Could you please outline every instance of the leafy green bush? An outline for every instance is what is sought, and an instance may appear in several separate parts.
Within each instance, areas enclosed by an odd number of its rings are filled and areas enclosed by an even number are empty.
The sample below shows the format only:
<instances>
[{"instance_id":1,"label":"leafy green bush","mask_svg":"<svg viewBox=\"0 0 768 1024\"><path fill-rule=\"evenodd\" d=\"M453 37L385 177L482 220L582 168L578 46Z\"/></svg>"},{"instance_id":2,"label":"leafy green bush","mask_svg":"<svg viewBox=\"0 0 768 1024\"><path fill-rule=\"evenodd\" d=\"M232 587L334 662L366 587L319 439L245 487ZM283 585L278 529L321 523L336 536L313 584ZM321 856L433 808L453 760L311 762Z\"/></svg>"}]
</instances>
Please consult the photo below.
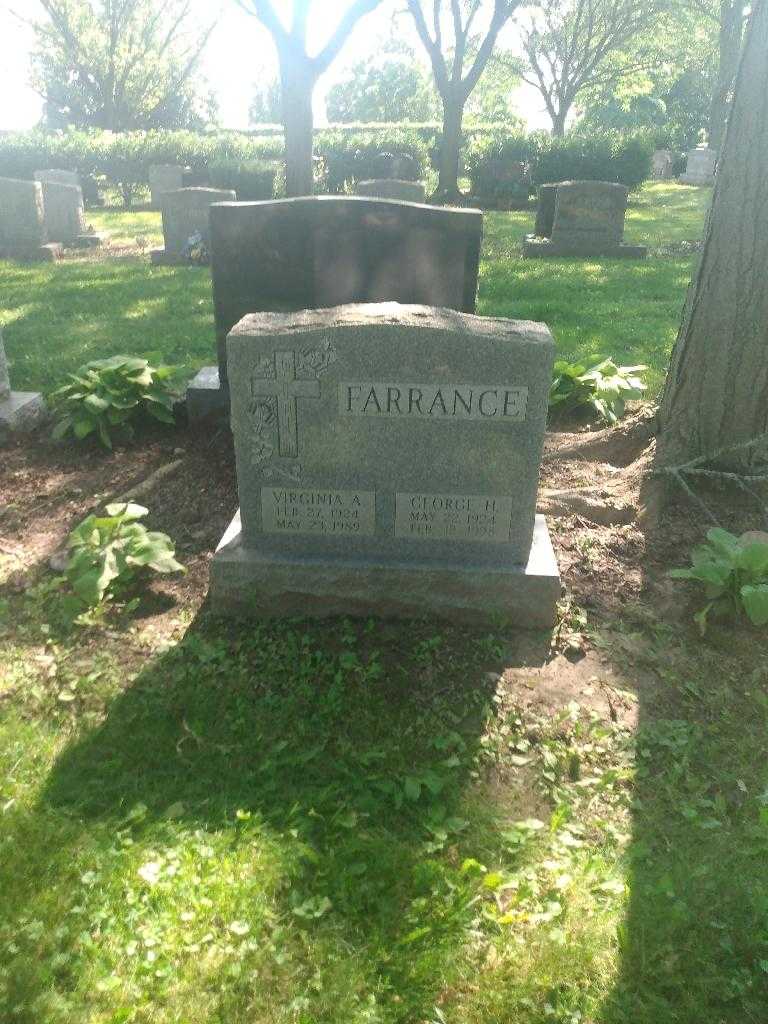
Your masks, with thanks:
<instances>
[{"instance_id":1,"label":"leafy green bush","mask_svg":"<svg viewBox=\"0 0 768 1024\"><path fill-rule=\"evenodd\" d=\"M351 133L329 130L318 135L315 144L315 151L324 161L324 184L327 191L333 194L341 194L350 189L354 182L378 177L376 163L381 154L388 153L409 157L413 162L413 179L418 180L425 176L429 155L429 147L416 133L407 129L397 129L393 131L371 131Z\"/></svg>"},{"instance_id":2,"label":"leafy green bush","mask_svg":"<svg viewBox=\"0 0 768 1024\"><path fill-rule=\"evenodd\" d=\"M214 188L236 190L238 200L248 201L268 200L274 198L279 168L277 164L260 161L241 161L232 158L212 163L209 167L209 185Z\"/></svg>"},{"instance_id":3,"label":"leafy green bush","mask_svg":"<svg viewBox=\"0 0 768 1024\"><path fill-rule=\"evenodd\" d=\"M527 134L520 132L515 134L503 133L475 136L466 148L465 166L470 179L472 195L476 197L485 205L525 205L530 193L530 168L535 165L541 142L541 136L536 133Z\"/></svg>"},{"instance_id":4,"label":"leafy green bush","mask_svg":"<svg viewBox=\"0 0 768 1024\"><path fill-rule=\"evenodd\" d=\"M148 509L133 503L119 503L106 506L106 516L91 515L71 532L67 544L70 554L66 575L78 599L89 608L94 608L108 598L118 596L134 583L141 572L147 570L165 574L186 571L175 559L175 549L169 537L164 533L148 531L138 520L148 515Z\"/></svg>"},{"instance_id":5,"label":"leafy green bush","mask_svg":"<svg viewBox=\"0 0 768 1024\"><path fill-rule=\"evenodd\" d=\"M747 533L740 538L723 529L713 528L708 531L706 543L693 550L691 567L671 570L669 577L696 581L704 586L707 603L694 617L702 633L706 631L708 616L713 611L723 614L745 614L754 625L761 626L768 624L768 536Z\"/></svg>"},{"instance_id":6,"label":"leafy green bush","mask_svg":"<svg viewBox=\"0 0 768 1024\"><path fill-rule=\"evenodd\" d=\"M130 438L133 434L131 420L147 415L162 422L173 424L173 405L178 396L175 380L178 371L172 367L152 367L146 359L124 356L116 356L111 358L89 362L69 376L69 382L52 393L51 402L57 415L53 437L60 440L70 432L80 441L94 433L107 448L112 448L111 429L118 428Z\"/></svg>"},{"instance_id":7,"label":"leafy green bush","mask_svg":"<svg viewBox=\"0 0 768 1024\"><path fill-rule=\"evenodd\" d=\"M654 146L651 136L645 132L632 135L619 135L607 132L589 135L572 132L562 138L541 139L532 174L535 184L573 180L597 180L620 183L631 189L636 189L650 176Z\"/></svg>"},{"instance_id":8,"label":"leafy green bush","mask_svg":"<svg viewBox=\"0 0 768 1024\"><path fill-rule=\"evenodd\" d=\"M646 365L618 366L610 358L592 357L597 362L584 364L559 361L555 363L549 397L549 408L563 414L587 407L594 411L602 422L613 425L625 414L626 401L640 399L647 386L638 375L647 369Z\"/></svg>"}]
</instances>

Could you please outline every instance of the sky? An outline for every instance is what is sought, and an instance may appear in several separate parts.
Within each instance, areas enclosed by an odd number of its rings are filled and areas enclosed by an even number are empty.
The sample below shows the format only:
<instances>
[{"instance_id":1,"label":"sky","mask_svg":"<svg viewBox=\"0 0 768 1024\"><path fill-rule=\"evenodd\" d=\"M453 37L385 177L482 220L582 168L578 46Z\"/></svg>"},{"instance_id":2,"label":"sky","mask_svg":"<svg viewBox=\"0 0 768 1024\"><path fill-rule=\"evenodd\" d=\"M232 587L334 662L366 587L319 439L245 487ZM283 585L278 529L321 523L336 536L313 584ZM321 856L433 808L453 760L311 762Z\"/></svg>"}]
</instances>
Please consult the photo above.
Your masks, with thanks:
<instances>
[{"instance_id":1,"label":"sky","mask_svg":"<svg viewBox=\"0 0 768 1024\"><path fill-rule=\"evenodd\" d=\"M216 20L216 26L205 53L202 70L218 97L222 126L229 128L248 128L248 109L255 84L263 77L272 78L277 68L272 39L255 17L247 15L233 0L194 0L200 21ZM13 12L28 18L38 16L42 10L37 0L0 0L0 130L21 130L33 127L40 119L43 101L29 86L29 54L32 43L32 31ZM316 123L322 124L325 118L324 95L344 68L377 49L392 31L392 4L374 12L359 23L336 62L319 82L315 98ZM310 45L319 50L349 0L318 0L310 27ZM530 128L548 127L549 123L537 91L522 85L515 97L516 112L527 121ZM399 17L396 30L419 52L421 47L408 17ZM501 45L514 46L514 26L509 26L501 40ZM291 0L275 0L275 6L280 12L291 11Z\"/></svg>"}]
</instances>

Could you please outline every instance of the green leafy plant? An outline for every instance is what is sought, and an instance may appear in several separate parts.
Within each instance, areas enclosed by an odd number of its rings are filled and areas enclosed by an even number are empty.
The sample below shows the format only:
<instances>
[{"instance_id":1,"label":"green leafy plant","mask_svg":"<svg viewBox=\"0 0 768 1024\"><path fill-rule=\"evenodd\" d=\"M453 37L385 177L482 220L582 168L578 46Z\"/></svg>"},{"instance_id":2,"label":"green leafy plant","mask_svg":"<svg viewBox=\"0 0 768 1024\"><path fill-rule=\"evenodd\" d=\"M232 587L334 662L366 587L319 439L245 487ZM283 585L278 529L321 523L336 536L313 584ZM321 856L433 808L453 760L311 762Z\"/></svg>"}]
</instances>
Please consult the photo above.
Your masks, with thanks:
<instances>
[{"instance_id":1,"label":"green leafy plant","mask_svg":"<svg viewBox=\"0 0 768 1024\"><path fill-rule=\"evenodd\" d=\"M707 603L694 617L702 633L706 631L708 616L713 610L725 614L739 614L743 612L754 625L761 626L768 624L768 536L747 533L740 538L723 529L713 528L708 531L706 543L693 550L691 567L671 570L669 575L673 578L697 581L704 586Z\"/></svg>"},{"instance_id":2,"label":"green leafy plant","mask_svg":"<svg viewBox=\"0 0 768 1024\"><path fill-rule=\"evenodd\" d=\"M179 394L175 381L178 370L172 367L152 367L146 359L124 356L116 356L111 358L89 362L69 377L69 382L52 393L51 402L57 414L57 420L53 432L54 438L61 439L70 432L80 441L94 433L105 447L112 449L112 429L117 428L130 437L134 434L130 421L145 414L170 425L174 422L173 406Z\"/></svg>"},{"instance_id":3,"label":"green leafy plant","mask_svg":"<svg viewBox=\"0 0 768 1024\"><path fill-rule=\"evenodd\" d=\"M561 360L555 363L549 397L549 408L560 413L570 413L581 408L591 408L605 424L614 424L625 414L627 401L640 399L647 388L640 375L648 367L644 365L619 366L610 358L594 357L587 363L569 363Z\"/></svg>"},{"instance_id":4,"label":"green leafy plant","mask_svg":"<svg viewBox=\"0 0 768 1024\"><path fill-rule=\"evenodd\" d=\"M106 506L106 516L91 515L72 531L68 539L70 555L66 575L77 597L90 609L99 605L107 598L117 596L136 581L138 575L147 570L165 574L186 571L176 560L173 543L165 533L148 531L144 525L137 521L148 515L148 508L132 503L119 503Z\"/></svg>"}]
</instances>

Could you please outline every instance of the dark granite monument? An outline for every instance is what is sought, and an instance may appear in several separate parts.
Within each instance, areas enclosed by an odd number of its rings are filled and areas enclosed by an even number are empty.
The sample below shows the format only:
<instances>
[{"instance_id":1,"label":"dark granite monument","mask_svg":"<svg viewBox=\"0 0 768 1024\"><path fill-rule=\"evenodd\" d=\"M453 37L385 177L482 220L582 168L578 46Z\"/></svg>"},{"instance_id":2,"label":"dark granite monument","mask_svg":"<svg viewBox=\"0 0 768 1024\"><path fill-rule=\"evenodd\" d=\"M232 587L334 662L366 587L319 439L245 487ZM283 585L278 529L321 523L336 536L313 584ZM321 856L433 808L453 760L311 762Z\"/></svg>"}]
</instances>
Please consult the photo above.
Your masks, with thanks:
<instances>
[{"instance_id":1,"label":"dark granite monument","mask_svg":"<svg viewBox=\"0 0 768 1024\"><path fill-rule=\"evenodd\" d=\"M435 616L458 622L505 622L538 627L552 626L560 593L559 576L544 518L536 515L536 497L555 344L545 324L478 317L444 309L384 303L288 313L256 313L245 317L229 332L228 357L240 509L219 547L210 573L213 607L223 613L250 612L260 617L350 615L393 617Z\"/></svg>"},{"instance_id":2,"label":"dark granite monument","mask_svg":"<svg viewBox=\"0 0 768 1024\"><path fill-rule=\"evenodd\" d=\"M525 257L562 257L573 256L641 259L647 255L647 247L623 243L623 235L628 193L627 187L621 184L588 180L558 183L555 187L554 212L549 235L539 235L539 231L548 229L552 198L552 186L544 186L544 196L540 200L540 211L537 215L536 233L525 237L522 251Z\"/></svg>"},{"instance_id":3,"label":"dark granite monument","mask_svg":"<svg viewBox=\"0 0 768 1024\"><path fill-rule=\"evenodd\" d=\"M197 187L189 187L163 193L161 199L164 248L152 250L150 254L151 262L157 265L174 265L190 263L190 239L198 237L202 253L210 254L209 210L213 203L236 201L236 193L232 190ZM198 262L209 263L208 254Z\"/></svg>"},{"instance_id":4,"label":"dark granite monument","mask_svg":"<svg viewBox=\"0 0 768 1024\"><path fill-rule=\"evenodd\" d=\"M193 419L227 405L220 385L226 382L226 337L234 325L247 313L263 311L281 312L330 307L346 303L393 301L445 307L468 312L475 311L483 216L479 210L444 208L360 197L314 197L264 202L217 204L211 207L211 263L219 366L202 370L188 390L188 410Z\"/></svg>"}]
</instances>

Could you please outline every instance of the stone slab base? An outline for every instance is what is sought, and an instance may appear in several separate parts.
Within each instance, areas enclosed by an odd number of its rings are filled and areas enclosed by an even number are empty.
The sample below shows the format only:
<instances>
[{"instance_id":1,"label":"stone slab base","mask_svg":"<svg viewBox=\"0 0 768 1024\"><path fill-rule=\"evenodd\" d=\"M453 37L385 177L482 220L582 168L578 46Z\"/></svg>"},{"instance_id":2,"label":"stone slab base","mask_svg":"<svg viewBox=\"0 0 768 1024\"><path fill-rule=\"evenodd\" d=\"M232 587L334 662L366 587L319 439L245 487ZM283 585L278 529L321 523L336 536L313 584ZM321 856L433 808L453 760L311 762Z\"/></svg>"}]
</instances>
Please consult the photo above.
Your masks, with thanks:
<instances>
[{"instance_id":1,"label":"stone slab base","mask_svg":"<svg viewBox=\"0 0 768 1024\"><path fill-rule=\"evenodd\" d=\"M25 433L34 429L41 421L47 417L47 409L41 394L35 393L11 392L10 397L0 400L0 441L5 436L14 433Z\"/></svg>"},{"instance_id":2,"label":"stone slab base","mask_svg":"<svg viewBox=\"0 0 768 1024\"><path fill-rule=\"evenodd\" d=\"M648 250L646 246L621 243L612 245L604 245L598 246L582 245L576 242L570 243L557 242L549 239L526 235L523 244L523 255L527 258L546 258L569 257L595 258L643 259L647 257Z\"/></svg>"},{"instance_id":3,"label":"stone slab base","mask_svg":"<svg viewBox=\"0 0 768 1024\"><path fill-rule=\"evenodd\" d=\"M50 243L40 246L10 246L0 247L0 258L28 262L55 262L61 257L63 250L63 245L59 243Z\"/></svg>"},{"instance_id":4,"label":"stone slab base","mask_svg":"<svg viewBox=\"0 0 768 1024\"><path fill-rule=\"evenodd\" d=\"M678 183L686 185L705 187L713 187L715 183L714 177L705 177L681 175L678 179Z\"/></svg>"},{"instance_id":5,"label":"stone slab base","mask_svg":"<svg viewBox=\"0 0 768 1024\"><path fill-rule=\"evenodd\" d=\"M153 265L164 266L186 266L193 267L208 266L207 262L203 264L191 260L179 254L170 253L164 249L154 249L150 251L150 260Z\"/></svg>"},{"instance_id":6,"label":"stone slab base","mask_svg":"<svg viewBox=\"0 0 768 1024\"><path fill-rule=\"evenodd\" d=\"M219 377L219 370L217 366L202 368L188 386L186 396L187 414L190 422L196 422L212 416L229 417L229 388L222 388Z\"/></svg>"},{"instance_id":7,"label":"stone slab base","mask_svg":"<svg viewBox=\"0 0 768 1024\"><path fill-rule=\"evenodd\" d=\"M360 561L341 562L318 559L289 560L266 556L243 546L239 511L218 547L211 569L210 592L213 611L219 614L260 618L352 616L405 619L432 617L458 624L536 628L550 628L554 623L561 589L559 572L544 516L537 516L530 557L526 567L470 568L429 564L389 564Z\"/></svg>"},{"instance_id":8,"label":"stone slab base","mask_svg":"<svg viewBox=\"0 0 768 1024\"><path fill-rule=\"evenodd\" d=\"M69 243L72 248L85 249L92 249L101 247L107 241L109 237L107 233L89 232L77 236L73 242Z\"/></svg>"}]
</instances>

